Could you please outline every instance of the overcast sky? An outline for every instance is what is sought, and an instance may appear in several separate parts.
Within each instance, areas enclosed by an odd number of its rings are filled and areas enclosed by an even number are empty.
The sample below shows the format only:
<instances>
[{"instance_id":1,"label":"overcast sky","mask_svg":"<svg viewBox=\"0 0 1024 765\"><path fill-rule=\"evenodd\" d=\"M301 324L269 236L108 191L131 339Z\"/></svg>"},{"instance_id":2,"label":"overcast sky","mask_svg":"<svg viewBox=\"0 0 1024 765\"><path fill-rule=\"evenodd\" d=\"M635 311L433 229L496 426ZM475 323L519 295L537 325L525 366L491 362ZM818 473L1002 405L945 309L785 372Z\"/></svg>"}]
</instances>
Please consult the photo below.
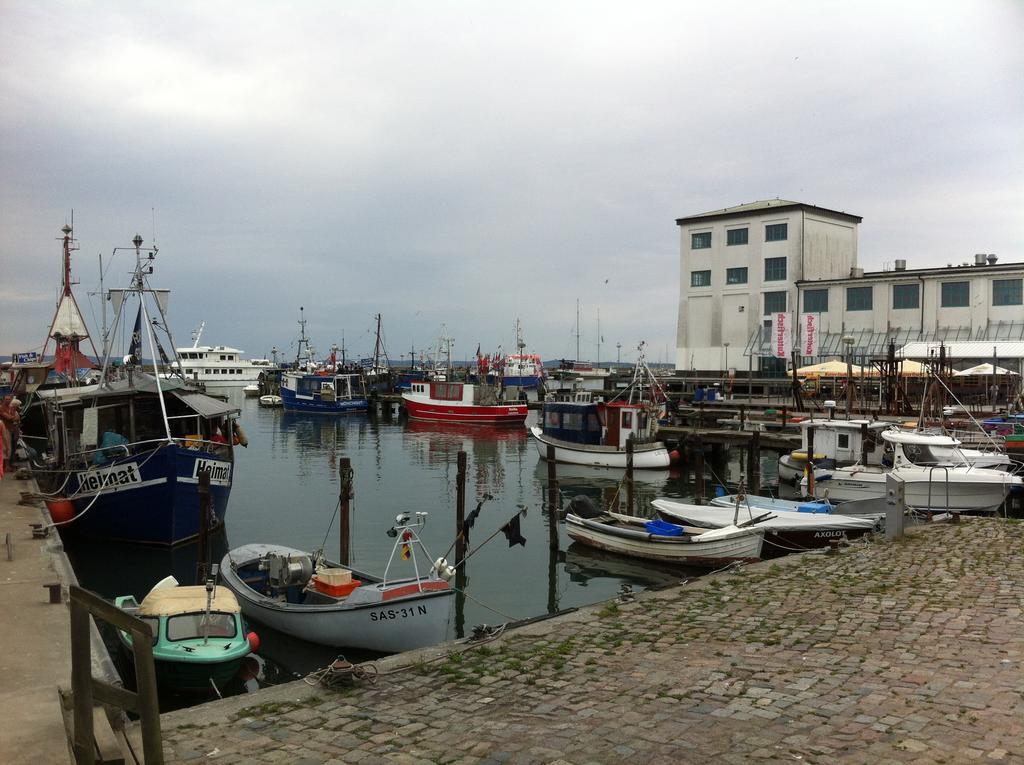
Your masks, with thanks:
<instances>
[{"instance_id":1,"label":"overcast sky","mask_svg":"<svg viewBox=\"0 0 1024 765\"><path fill-rule=\"evenodd\" d=\"M351 356L369 354L379 311L391 358L434 343L445 322L460 357L513 344L517 316L530 350L549 358L575 357L576 300L581 305L582 358L595 358L599 311L603 359L630 358L638 340L648 341L650 361L674 361L679 272L678 217L764 198L789 198L861 215L860 264L870 270L904 257L912 268L970 260L975 252L997 253L1003 261L1024 261L1024 3L1017 0L946 2L437 2L0 2L0 354L42 348L60 280L60 230L74 209L76 293L88 323L99 325L98 261L139 234L160 246L154 285L172 288L171 322L178 346L205 320L204 342L233 345L259 357L275 346L293 354L301 305L319 349L344 340ZM123 286L131 263L120 255L109 265L106 286Z\"/></svg>"}]
</instances>

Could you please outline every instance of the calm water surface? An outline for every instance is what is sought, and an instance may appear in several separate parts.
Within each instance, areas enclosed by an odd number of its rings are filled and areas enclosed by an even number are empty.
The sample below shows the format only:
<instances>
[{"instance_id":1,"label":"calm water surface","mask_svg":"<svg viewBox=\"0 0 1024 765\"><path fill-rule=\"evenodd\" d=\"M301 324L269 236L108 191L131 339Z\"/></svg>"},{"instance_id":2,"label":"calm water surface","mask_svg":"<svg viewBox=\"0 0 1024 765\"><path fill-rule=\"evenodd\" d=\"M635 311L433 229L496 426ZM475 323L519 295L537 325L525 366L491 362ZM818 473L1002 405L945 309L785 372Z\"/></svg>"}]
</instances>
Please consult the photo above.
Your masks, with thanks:
<instances>
[{"instance_id":1,"label":"calm water surface","mask_svg":"<svg viewBox=\"0 0 1024 765\"><path fill-rule=\"evenodd\" d=\"M689 572L600 553L571 542L561 521L557 523L558 550L549 549L549 525L546 511L547 469L525 429L503 429L423 423L382 415L336 417L298 414L263 408L237 390L228 392L238 407L250 446L236 451L235 476L224 534L214 540L215 563L227 549L251 542L279 543L306 551L324 546L329 557L336 558L339 549L338 530L339 458L350 457L354 471L351 564L382 575L394 541L385 534L401 511L430 513L421 537L433 558L447 553L455 535L456 461L459 450L468 453L467 514L486 493L490 495L471 533L471 552L508 521L522 504L529 508L521 523L527 545L510 548L501 533L478 549L467 562L466 598L461 600L451 637L462 637L476 625L530 618L616 596L624 582L637 590L694 575ZM170 551L124 545L79 544L68 549L82 584L108 597L131 593L141 598L155 582L172 572L183 582L193 580L196 561L195 544ZM338 652L301 643L256 625L262 641L261 652L282 675L307 672L328 663ZM558 476L563 502L583 493L598 501L613 494L621 476L620 472L558 465ZM659 496L692 499L692 489L676 472L637 471L636 495L639 512L650 514L649 501ZM712 468L723 481L737 481L739 454L733 454ZM410 572L412 564L397 561ZM774 468L765 460L766 472Z\"/></svg>"}]
</instances>

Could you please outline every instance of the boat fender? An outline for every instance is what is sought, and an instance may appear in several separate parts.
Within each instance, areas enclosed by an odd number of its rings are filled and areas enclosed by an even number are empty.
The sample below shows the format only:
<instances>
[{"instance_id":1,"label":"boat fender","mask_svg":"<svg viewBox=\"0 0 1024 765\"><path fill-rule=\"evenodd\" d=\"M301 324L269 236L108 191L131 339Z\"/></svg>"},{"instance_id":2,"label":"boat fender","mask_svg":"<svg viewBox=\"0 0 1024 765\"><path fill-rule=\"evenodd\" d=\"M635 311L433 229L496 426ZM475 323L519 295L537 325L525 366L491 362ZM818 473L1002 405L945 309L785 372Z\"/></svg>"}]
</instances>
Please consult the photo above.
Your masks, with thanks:
<instances>
[{"instance_id":1,"label":"boat fender","mask_svg":"<svg viewBox=\"0 0 1024 765\"><path fill-rule=\"evenodd\" d=\"M677 465L681 463L682 459L682 455L679 449L673 449L669 454L670 461L670 465Z\"/></svg>"},{"instance_id":2,"label":"boat fender","mask_svg":"<svg viewBox=\"0 0 1024 765\"><path fill-rule=\"evenodd\" d=\"M455 570L443 556L433 562L433 569L439 577L448 582L455 574Z\"/></svg>"},{"instance_id":3,"label":"boat fender","mask_svg":"<svg viewBox=\"0 0 1024 765\"><path fill-rule=\"evenodd\" d=\"M73 519L76 514L74 506L71 500L64 498L45 499L45 502L54 523L66 523Z\"/></svg>"},{"instance_id":4,"label":"boat fender","mask_svg":"<svg viewBox=\"0 0 1024 765\"><path fill-rule=\"evenodd\" d=\"M252 652L258 651L260 645L260 641L258 636L256 632L251 631L247 634L246 638Z\"/></svg>"}]
</instances>

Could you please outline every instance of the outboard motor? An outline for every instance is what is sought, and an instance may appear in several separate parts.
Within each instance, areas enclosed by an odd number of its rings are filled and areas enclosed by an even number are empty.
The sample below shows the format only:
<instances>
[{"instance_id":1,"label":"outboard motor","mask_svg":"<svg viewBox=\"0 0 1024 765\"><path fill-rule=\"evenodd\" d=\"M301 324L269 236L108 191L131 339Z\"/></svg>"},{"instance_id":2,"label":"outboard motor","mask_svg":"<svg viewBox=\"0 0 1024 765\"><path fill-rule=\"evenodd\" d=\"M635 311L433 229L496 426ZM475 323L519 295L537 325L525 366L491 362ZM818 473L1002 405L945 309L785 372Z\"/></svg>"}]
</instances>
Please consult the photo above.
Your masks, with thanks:
<instances>
[{"instance_id":1,"label":"outboard motor","mask_svg":"<svg viewBox=\"0 0 1024 765\"><path fill-rule=\"evenodd\" d=\"M595 518L602 515L602 511L596 506L591 498L585 495L576 495L568 504L567 511L579 517L590 519Z\"/></svg>"},{"instance_id":2,"label":"outboard motor","mask_svg":"<svg viewBox=\"0 0 1024 765\"><path fill-rule=\"evenodd\" d=\"M308 555L298 555L294 556L271 554L266 557L265 564L271 586L277 588L284 588L290 586L306 586L313 574L314 569L312 561Z\"/></svg>"}]
</instances>

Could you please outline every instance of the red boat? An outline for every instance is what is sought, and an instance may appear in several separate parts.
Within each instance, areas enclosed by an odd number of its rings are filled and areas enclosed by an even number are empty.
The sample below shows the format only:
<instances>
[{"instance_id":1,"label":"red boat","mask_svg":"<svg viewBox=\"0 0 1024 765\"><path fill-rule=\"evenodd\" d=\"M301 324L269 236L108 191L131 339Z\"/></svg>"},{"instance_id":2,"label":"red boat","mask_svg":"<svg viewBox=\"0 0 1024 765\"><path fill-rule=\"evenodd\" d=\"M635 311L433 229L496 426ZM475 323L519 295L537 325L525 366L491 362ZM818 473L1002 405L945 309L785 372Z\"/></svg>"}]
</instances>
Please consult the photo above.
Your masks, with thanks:
<instances>
[{"instance_id":1,"label":"red boat","mask_svg":"<svg viewBox=\"0 0 1024 765\"><path fill-rule=\"evenodd\" d=\"M525 402L502 403L498 401L495 391L491 386L454 382L439 382L413 381L410 391L401 394L410 418L425 421L504 426L523 426L529 410Z\"/></svg>"}]
</instances>

